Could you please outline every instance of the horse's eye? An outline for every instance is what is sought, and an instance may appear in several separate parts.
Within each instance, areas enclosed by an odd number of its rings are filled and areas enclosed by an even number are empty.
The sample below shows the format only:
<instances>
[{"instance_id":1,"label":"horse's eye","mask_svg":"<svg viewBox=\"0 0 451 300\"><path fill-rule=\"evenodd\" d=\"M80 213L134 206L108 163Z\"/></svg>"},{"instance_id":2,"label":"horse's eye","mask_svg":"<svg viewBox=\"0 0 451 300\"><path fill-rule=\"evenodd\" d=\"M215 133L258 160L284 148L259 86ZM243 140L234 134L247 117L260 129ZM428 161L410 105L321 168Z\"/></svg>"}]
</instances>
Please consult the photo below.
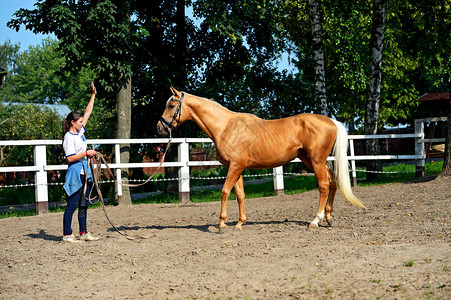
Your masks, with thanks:
<instances>
[{"instance_id":1,"label":"horse's eye","mask_svg":"<svg viewBox=\"0 0 451 300\"><path fill-rule=\"evenodd\" d=\"M167 106L171 109L172 109L176 106L172 105Z\"/></svg>"}]
</instances>

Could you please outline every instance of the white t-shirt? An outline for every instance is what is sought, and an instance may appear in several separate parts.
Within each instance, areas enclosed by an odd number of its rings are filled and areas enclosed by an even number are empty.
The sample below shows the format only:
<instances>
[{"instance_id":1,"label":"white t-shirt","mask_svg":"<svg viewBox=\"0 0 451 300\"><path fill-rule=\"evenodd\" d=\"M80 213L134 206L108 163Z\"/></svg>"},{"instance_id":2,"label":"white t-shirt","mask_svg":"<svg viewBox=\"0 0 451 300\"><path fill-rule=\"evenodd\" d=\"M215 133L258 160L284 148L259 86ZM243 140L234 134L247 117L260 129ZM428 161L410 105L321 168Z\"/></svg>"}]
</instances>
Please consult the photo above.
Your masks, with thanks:
<instances>
[{"instance_id":1,"label":"white t-shirt","mask_svg":"<svg viewBox=\"0 0 451 300\"><path fill-rule=\"evenodd\" d=\"M66 132L65 136L64 137L63 146L65 153L66 157L67 157L81 153L85 152L87 149L87 142L84 135L85 131L84 125L81 130L76 134L70 132L70 131ZM79 160L87 160L86 156L83 158ZM83 167L81 171L82 176L84 173Z\"/></svg>"}]
</instances>

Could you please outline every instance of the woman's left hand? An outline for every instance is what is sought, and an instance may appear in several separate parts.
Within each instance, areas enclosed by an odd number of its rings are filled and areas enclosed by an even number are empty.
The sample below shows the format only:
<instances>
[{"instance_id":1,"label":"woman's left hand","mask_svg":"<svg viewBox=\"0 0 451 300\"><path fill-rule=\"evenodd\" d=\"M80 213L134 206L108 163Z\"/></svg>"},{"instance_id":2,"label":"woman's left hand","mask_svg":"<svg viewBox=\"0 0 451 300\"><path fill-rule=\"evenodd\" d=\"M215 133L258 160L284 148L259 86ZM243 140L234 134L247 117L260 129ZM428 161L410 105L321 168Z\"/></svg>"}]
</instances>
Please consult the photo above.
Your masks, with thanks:
<instances>
[{"instance_id":1,"label":"woman's left hand","mask_svg":"<svg viewBox=\"0 0 451 300\"><path fill-rule=\"evenodd\" d=\"M95 82L91 82L92 94L96 95L97 93L94 83Z\"/></svg>"}]
</instances>

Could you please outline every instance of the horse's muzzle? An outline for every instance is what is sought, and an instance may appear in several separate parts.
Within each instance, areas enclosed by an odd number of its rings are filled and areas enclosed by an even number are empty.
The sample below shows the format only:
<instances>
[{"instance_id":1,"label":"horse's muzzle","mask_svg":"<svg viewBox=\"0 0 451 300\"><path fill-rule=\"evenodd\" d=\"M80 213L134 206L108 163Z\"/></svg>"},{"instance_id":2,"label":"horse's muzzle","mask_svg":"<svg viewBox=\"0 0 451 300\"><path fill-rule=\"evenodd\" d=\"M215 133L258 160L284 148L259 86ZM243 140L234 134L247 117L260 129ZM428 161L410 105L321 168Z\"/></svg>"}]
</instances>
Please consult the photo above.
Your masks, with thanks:
<instances>
[{"instance_id":1,"label":"horse's muzzle","mask_svg":"<svg viewBox=\"0 0 451 300\"><path fill-rule=\"evenodd\" d=\"M169 134L167 127L168 126L164 126L161 122L160 120L157 124L157 133L160 135L164 136L168 136Z\"/></svg>"}]
</instances>

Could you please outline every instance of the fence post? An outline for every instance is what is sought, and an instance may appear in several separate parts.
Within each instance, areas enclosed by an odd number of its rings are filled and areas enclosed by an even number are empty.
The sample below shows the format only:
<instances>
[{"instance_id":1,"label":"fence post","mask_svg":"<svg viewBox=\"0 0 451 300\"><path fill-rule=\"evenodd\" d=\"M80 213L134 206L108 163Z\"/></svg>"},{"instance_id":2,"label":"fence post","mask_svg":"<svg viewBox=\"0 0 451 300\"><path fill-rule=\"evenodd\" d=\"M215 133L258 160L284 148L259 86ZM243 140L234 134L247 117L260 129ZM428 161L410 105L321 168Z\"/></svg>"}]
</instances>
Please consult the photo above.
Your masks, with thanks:
<instances>
[{"instance_id":1,"label":"fence post","mask_svg":"<svg viewBox=\"0 0 451 300\"><path fill-rule=\"evenodd\" d=\"M121 196L122 198L122 185L120 184L121 182L121 168L117 168L116 171L116 175L117 183L116 181L117 192L118 202ZM116 164L120 164L121 160L120 159L120 144L115 144L114 148L115 152L115 160ZM112 198L111 200L113 200Z\"/></svg>"},{"instance_id":2,"label":"fence post","mask_svg":"<svg viewBox=\"0 0 451 300\"><path fill-rule=\"evenodd\" d=\"M278 166L280 167L273 168L273 176L274 188L274 192L275 196L284 195L284 187L283 170L283 166Z\"/></svg>"},{"instance_id":3,"label":"fence post","mask_svg":"<svg viewBox=\"0 0 451 300\"><path fill-rule=\"evenodd\" d=\"M38 167L38 170L35 174L35 194L36 210L36 214L41 214L48 213L48 195L47 176L47 172L43 169L46 164L46 145L36 145L34 148L34 165Z\"/></svg>"},{"instance_id":4,"label":"fence post","mask_svg":"<svg viewBox=\"0 0 451 300\"><path fill-rule=\"evenodd\" d=\"M179 190L179 199L180 203L190 203L190 170L188 165L189 159L189 145L186 139L178 146L178 156L182 165L179 169L178 174L179 180L178 178Z\"/></svg>"},{"instance_id":5,"label":"fence post","mask_svg":"<svg viewBox=\"0 0 451 300\"><path fill-rule=\"evenodd\" d=\"M351 167L352 171L353 185L354 187L357 186L356 171L356 165L355 160L351 160ZM350 155L352 157L356 156L355 155L354 145L354 141L353 139L349 139Z\"/></svg>"},{"instance_id":6,"label":"fence post","mask_svg":"<svg viewBox=\"0 0 451 300\"><path fill-rule=\"evenodd\" d=\"M419 120L415 120L415 133L420 136L415 137L415 155L425 155L425 149L424 142L423 142L419 140L424 139L424 124L422 120L421 119ZM422 177L424 176L425 166L425 157L424 157L420 159L415 159L416 167L416 172L415 177Z\"/></svg>"}]
</instances>

